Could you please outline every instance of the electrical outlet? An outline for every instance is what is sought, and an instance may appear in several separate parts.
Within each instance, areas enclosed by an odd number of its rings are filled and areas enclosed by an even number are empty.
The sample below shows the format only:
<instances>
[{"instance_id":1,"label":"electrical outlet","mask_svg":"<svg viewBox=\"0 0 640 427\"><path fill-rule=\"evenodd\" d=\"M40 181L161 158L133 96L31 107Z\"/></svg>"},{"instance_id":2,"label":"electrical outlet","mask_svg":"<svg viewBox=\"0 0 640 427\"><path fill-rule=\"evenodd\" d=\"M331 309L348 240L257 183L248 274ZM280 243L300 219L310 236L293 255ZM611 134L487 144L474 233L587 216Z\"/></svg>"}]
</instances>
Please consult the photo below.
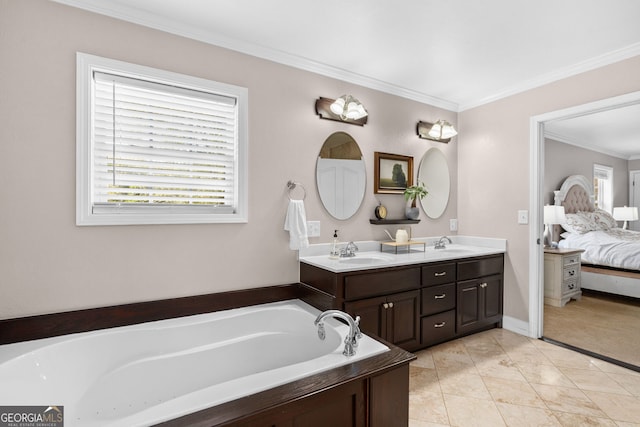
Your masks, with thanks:
<instances>
[{"instance_id":1,"label":"electrical outlet","mask_svg":"<svg viewBox=\"0 0 640 427\"><path fill-rule=\"evenodd\" d=\"M320 221L307 221L307 229L308 237L319 237L321 234Z\"/></svg>"},{"instance_id":2,"label":"electrical outlet","mask_svg":"<svg viewBox=\"0 0 640 427\"><path fill-rule=\"evenodd\" d=\"M518 224L528 224L529 221L528 216L528 211L526 210L519 210L518 213Z\"/></svg>"},{"instance_id":3,"label":"electrical outlet","mask_svg":"<svg viewBox=\"0 0 640 427\"><path fill-rule=\"evenodd\" d=\"M450 231L457 231L458 229L458 223L457 219L450 219Z\"/></svg>"}]
</instances>

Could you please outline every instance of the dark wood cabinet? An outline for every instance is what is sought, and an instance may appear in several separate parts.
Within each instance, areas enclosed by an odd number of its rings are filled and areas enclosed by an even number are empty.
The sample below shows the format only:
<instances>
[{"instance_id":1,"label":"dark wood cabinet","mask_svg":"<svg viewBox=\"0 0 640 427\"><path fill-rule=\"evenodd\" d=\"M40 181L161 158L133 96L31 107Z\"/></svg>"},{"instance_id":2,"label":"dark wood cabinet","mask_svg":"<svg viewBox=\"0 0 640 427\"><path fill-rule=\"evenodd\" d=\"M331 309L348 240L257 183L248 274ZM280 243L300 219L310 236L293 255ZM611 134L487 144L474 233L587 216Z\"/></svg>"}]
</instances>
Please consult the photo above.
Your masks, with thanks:
<instances>
[{"instance_id":1,"label":"dark wood cabinet","mask_svg":"<svg viewBox=\"0 0 640 427\"><path fill-rule=\"evenodd\" d=\"M504 254L498 254L462 259L340 273L335 273L304 263L300 264L301 282L313 290L306 301L322 310L334 308L343 310L354 316L358 315L362 318L360 325L363 332L377 336L402 348L411 351L430 346L481 330L501 325L503 309L503 280Z\"/></svg>"},{"instance_id":2,"label":"dark wood cabinet","mask_svg":"<svg viewBox=\"0 0 640 427\"><path fill-rule=\"evenodd\" d=\"M420 292L416 290L406 292L354 301L344 303L344 310L352 315L361 317L360 328L365 333L375 335L391 343L407 350L412 350L420 347L419 314Z\"/></svg>"},{"instance_id":3,"label":"dark wood cabinet","mask_svg":"<svg viewBox=\"0 0 640 427\"><path fill-rule=\"evenodd\" d=\"M502 300L503 288L501 275L496 275L460 282L459 281L457 293L457 334L464 334L484 328L494 324L500 324L502 317Z\"/></svg>"},{"instance_id":4,"label":"dark wood cabinet","mask_svg":"<svg viewBox=\"0 0 640 427\"><path fill-rule=\"evenodd\" d=\"M456 262L445 262L426 265L422 267L421 294L421 343L423 347L429 346L453 339L456 335L455 323L456 293Z\"/></svg>"}]
</instances>

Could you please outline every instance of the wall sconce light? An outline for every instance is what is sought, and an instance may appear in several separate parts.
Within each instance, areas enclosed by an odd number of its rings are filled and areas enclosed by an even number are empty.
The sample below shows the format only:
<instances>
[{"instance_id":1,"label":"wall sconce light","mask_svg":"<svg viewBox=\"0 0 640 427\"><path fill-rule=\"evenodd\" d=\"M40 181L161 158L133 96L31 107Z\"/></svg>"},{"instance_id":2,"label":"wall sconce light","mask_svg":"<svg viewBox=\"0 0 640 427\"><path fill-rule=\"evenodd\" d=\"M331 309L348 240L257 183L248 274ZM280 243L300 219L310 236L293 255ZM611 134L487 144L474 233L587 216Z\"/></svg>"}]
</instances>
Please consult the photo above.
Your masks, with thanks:
<instances>
[{"instance_id":1,"label":"wall sconce light","mask_svg":"<svg viewBox=\"0 0 640 427\"><path fill-rule=\"evenodd\" d=\"M339 121L362 126L367 123L368 113L362 104L357 99L350 95L344 95L335 100L321 97L317 100L315 105L317 114L324 119Z\"/></svg>"},{"instance_id":2,"label":"wall sconce light","mask_svg":"<svg viewBox=\"0 0 640 427\"><path fill-rule=\"evenodd\" d=\"M613 207L613 216L616 221L624 221L622 229L627 229L627 221L634 221L639 219L638 212L638 207L629 207L625 206L623 207Z\"/></svg>"},{"instance_id":3,"label":"wall sconce light","mask_svg":"<svg viewBox=\"0 0 640 427\"><path fill-rule=\"evenodd\" d=\"M420 138L446 143L448 143L453 136L457 135L457 132L453 126L448 122L444 120L439 120L434 123L419 121L417 125L417 133Z\"/></svg>"},{"instance_id":4,"label":"wall sconce light","mask_svg":"<svg viewBox=\"0 0 640 427\"><path fill-rule=\"evenodd\" d=\"M565 211L563 206L553 205L545 205L543 213L543 223L545 224L544 237L544 246L547 247L557 248L558 246L557 242L551 241L553 240L552 229L551 225L566 223Z\"/></svg>"}]
</instances>

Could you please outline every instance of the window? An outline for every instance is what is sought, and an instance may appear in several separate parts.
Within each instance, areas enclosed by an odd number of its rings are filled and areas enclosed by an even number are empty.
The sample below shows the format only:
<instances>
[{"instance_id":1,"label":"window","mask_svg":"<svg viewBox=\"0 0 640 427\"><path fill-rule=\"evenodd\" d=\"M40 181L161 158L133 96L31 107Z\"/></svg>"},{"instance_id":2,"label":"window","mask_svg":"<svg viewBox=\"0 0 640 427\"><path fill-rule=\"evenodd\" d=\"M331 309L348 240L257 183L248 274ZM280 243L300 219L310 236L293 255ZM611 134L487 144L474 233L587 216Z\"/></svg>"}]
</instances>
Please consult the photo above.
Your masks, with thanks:
<instances>
[{"instance_id":1,"label":"window","mask_svg":"<svg viewBox=\"0 0 640 427\"><path fill-rule=\"evenodd\" d=\"M613 204L613 168L606 166L594 164L593 171L594 195L594 203L597 208L604 210L612 214Z\"/></svg>"},{"instance_id":2,"label":"window","mask_svg":"<svg viewBox=\"0 0 640 427\"><path fill-rule=\"evenodd\" d=\"M77 53L77 225L84 225L210 223L247 221L247 89L85 54Z\"/></svg>"}]
</instances>

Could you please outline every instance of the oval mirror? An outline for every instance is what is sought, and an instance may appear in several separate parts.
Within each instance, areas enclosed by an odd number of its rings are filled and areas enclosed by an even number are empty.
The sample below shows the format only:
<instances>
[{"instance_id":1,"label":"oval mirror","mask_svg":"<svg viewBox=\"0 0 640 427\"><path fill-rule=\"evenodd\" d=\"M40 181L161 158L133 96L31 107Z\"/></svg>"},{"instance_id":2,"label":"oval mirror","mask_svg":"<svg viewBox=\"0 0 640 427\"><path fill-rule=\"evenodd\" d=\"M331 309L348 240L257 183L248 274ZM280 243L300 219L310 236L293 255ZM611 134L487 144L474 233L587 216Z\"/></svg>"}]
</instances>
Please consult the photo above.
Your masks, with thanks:
<instances>
[{"instance_id":1,"label":"oval mirror","mask_svg":"<svg viewBox=\"0 0 640 427\"><path fill-rule=\"evenodd\" d=\"M421 199L421 203L424 211L429 218L436 219L443 215L448 203L450 190L450 181L449 170L446 158L442 152L436 148L430 148L423 156L420 163L417 176L418 182L424 182L428 192L427 196Z\"/></svg>"},{"instance_id":2,"label":"oval mirror","mask_svg":"<svg viewBox=\"0 0 640 427\"><path fill-rule=\"evenodd\" d=\"M335 132L327 138L322 147L317 160L316 171L316 184L322 202L325 208L334 218L342 220L347 219L354 215L360 207L364 197L366 186L365 162L362 157L362 153L356 141L348 134L344 132Z\"/></svg>"}]
</instances>

